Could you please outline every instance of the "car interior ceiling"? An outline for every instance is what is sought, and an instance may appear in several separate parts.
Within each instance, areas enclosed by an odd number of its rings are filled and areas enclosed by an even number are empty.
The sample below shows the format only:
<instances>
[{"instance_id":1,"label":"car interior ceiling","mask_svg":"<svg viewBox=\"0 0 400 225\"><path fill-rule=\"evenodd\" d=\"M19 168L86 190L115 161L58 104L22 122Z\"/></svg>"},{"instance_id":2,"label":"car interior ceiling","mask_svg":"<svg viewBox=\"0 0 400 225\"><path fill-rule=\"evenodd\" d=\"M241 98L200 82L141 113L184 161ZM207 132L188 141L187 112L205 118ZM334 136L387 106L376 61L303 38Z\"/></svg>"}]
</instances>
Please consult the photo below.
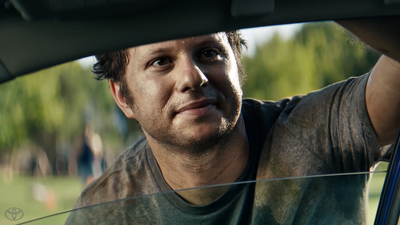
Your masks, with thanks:
<instances>
[{"instance_id":1,"label":"car interior ceiling","mask_svg":"<svg viewBox=\"0 0 400 225\"><path fill-rule=\"evenodd\" d=\"M127 1L84 0L78 1L57 0L51 1L9 0L2 0L0 11L1 24L0 29L0 42L4 44L0 45L0 83L5 82L19 76L62 63L99 53L147 43L182 37L192 36L226 30L299 22L380 16L392 16L400 13L400 5L396 1L370 0L357 1L337 0L320 1L316 0L299 1L295 0L281 0L277 1L265 0L217 0L191 1L190 3L179 0L157 0L148 2L143 0Z\"/></svg>"}]
</instances>

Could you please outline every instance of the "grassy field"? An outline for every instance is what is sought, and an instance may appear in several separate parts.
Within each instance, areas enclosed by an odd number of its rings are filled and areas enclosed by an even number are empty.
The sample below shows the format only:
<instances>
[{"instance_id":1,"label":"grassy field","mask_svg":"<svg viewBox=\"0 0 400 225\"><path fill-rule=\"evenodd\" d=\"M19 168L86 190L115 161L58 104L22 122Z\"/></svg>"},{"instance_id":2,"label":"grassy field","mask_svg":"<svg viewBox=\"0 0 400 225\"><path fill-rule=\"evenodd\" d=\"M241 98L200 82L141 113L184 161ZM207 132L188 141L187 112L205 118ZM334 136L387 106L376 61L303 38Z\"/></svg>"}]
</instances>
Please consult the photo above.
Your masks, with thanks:
<instances>
[{"instance_id":1,"label":"grassy field","mask_svg":"<svg viewBox=\"0 0 400 225\"><path fill-rule=\"evenodd\" d=\"M20 177L6 178L2 177L0 180L0 224L4 225L21 223L27 221L72 209L77 197L83 188L83 186L78 178L66 177L52 177L44 178ZM19 207L24 213L23 218L17 221L11 221L6 218L4 212L11 207ZM47 224L55 225L64 223L65 219L58 216L56 221L50 223L45 220ZM37 198L34 198L34 189L36 189ZM42 202L38 200L43 200Z\"/></svg>"},{"instance_id":2,"label":"grassy field","mask_svg":"<svg viewBox=\"0 0 400 225\"><path fill-rule=\"evenodd\" d=\"M64 177L39 178L23 177L15 177L12 179L1 177L0 182L0 225L13 225L46 216L59 213L66 211L71 210L76 199L79 194L84 187L78 178ZM372 176L370 188L369 209L369 224L373 224L375 215L379 200L381 190L386 173L377 173ZM45 219L29 223L29 225L58 225L64 223L69 214L65 213L57 216L49 217ZM11 221L5 218L4 212L11 207L17 207L23 210L24 214L23 218L17 221ZM35 199L33 189L36 189L37 196ZM48 200L42 202L38 201L42 198ZM379 170L385 170L381 166Z\"/></svg>"}]
</instances>

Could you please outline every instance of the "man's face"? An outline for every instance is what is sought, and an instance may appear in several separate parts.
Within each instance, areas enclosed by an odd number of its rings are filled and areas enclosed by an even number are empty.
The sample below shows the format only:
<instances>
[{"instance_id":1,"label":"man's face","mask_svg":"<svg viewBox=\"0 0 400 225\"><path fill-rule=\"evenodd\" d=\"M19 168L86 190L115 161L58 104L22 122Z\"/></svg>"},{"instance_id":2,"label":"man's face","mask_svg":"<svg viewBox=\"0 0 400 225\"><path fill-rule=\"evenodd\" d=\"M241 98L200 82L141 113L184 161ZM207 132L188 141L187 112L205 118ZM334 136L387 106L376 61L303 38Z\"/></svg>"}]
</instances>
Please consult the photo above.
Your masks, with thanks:
<instances>
[{"instance_id":1,"label":"man's face","mask_svg":"<svg viewBox=\"0 0 400 225\"><path fill-rule=\"evenodd\" d=\"M176 40L140 46L128 50L130 59L125 75L126 84L131 94L132 102L123 102L125 98L114 93L117 102L128 118L132 118L138 121L150 143L155 142L166 147L171 146L186 149L206 149L225 137L234 129L240 114L242 92L239 81L238 67L231 47L224 32L210 35Z\"/></svg>"}]
</instances>

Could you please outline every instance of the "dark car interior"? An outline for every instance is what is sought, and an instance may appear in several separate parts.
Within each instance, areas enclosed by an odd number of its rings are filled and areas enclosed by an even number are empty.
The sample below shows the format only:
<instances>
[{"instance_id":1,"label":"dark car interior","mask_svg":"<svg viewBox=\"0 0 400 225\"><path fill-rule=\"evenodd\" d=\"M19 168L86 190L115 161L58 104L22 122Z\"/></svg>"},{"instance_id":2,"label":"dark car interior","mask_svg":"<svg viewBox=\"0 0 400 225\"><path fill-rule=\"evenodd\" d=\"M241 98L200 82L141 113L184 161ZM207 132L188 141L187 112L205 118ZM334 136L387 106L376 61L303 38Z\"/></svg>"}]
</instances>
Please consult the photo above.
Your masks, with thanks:
<instances>
[{"instance_id":1,"label":"dark car interior","mask_svg":"<svg viewBox=\"0 0 400 225\"><path fill-rule=\"evenodd\" d=\"M316 0L299 1L293 0L245 0L193 1L189 2L178 0L156 0L152 1L136 0L129 1L85 0L76 1L60 0L49 1L43 0L36 1L22 0L2 0L0 8L1 23L0 28L0 82L11 80L16 77L58 64L102 52L175 38L204 34L218 31L299 22L370 17L379 16L393 16L400 13L400 2L396 0L359 0L355 1L337 0L320 1Z\"/></svg>"}]
</instances>

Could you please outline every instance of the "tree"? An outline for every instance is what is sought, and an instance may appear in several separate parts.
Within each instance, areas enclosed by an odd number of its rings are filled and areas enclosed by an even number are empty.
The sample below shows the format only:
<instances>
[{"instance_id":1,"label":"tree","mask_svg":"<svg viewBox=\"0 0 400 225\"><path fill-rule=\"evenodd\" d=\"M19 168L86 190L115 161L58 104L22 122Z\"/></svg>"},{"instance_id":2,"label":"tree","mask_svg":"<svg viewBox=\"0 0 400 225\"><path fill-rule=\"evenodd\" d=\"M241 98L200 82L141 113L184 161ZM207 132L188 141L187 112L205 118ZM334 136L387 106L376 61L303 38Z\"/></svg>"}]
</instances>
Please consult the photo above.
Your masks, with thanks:
<instances>
[{"instance_id":1,"label":"tree","mask_svg":"<svg viewBox=\"0 0 400 225\"><path fill-rule=\"evenodd\" d=\"M114 127L114 122L111 116L115 108L115 104L109 92L107 82L94 81L94 76L89 69L84 69L76 62L72 62L40 71L31 75L16 79L7 83L1 85L0 94L0 100L1 104L0 111L0 152L17 151L24 146L31 148L34 146L38 146L46 152L50 162L55 166L55 159L60 143L72 143L84 130L85 121L90 121L94 123L98 132L110 137L116 137L117 130Z\"/></svg>"},{"instance_id":2,"label":"tree","mask_svg":"<svg viewBox=\"0 0 400 225\"><path fill-rule=\"evenodd\" d=\"M248 76L243 88L245 96L253 97L261 99L279 99L283 97L304 94L323 87L329 84L354 76L362 75L370 70L378 59L379 55L355 39L336 24L330 22L328 23L312 23L304 25L291 39L284 40L277 33L272 39L257 47L255 56L244 57L244 64L245 70Z\"/></svg>"}]
</instances>

